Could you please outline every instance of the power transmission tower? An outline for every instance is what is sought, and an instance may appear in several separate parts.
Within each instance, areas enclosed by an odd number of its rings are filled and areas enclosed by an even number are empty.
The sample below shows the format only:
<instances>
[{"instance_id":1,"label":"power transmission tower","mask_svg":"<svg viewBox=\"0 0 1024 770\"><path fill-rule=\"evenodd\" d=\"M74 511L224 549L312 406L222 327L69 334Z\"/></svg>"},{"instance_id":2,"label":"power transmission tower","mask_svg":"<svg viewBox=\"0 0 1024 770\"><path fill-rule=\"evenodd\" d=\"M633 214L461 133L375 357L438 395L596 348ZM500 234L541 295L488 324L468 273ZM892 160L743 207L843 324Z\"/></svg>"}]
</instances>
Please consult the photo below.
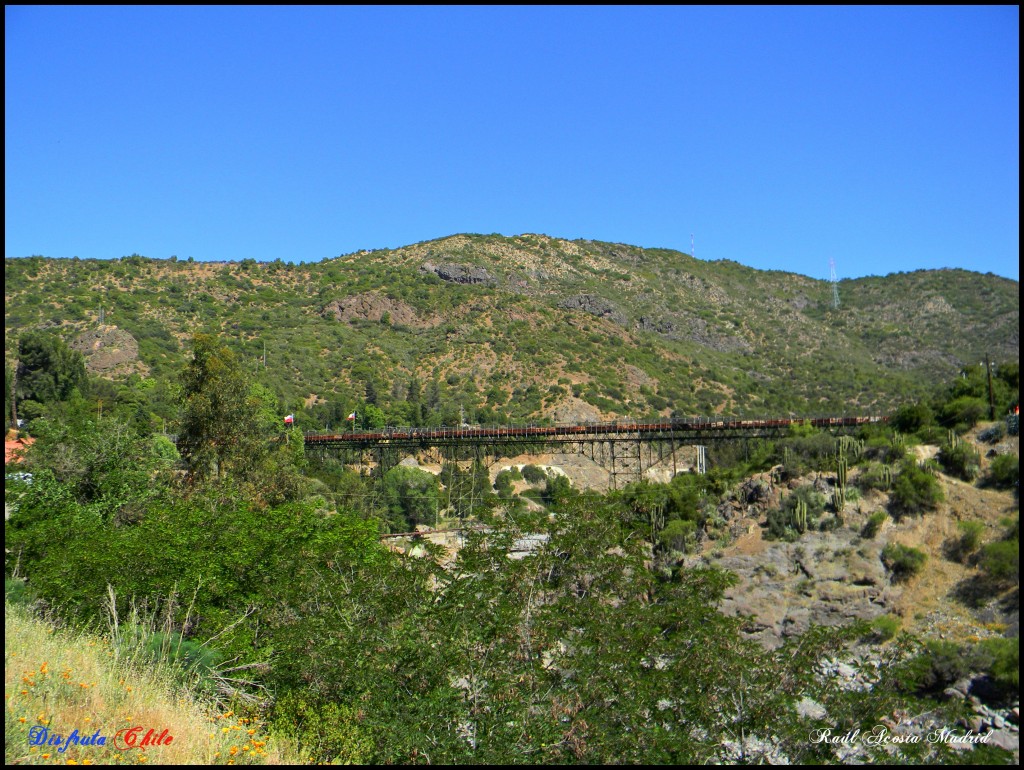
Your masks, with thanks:
<instances>
[{"instance_id":1,"label":"power transmission tower","mask_svg":"<svg viewBox=\"0 0 1024 770\"><path fill-rule=\"evenodd\" d=\"M836 272L834 259L830 257L830 279L832 286L832 303L833 309L838 309L840 306L840 302L838 288L838 282Z\"/></svg>"}]
</instances>

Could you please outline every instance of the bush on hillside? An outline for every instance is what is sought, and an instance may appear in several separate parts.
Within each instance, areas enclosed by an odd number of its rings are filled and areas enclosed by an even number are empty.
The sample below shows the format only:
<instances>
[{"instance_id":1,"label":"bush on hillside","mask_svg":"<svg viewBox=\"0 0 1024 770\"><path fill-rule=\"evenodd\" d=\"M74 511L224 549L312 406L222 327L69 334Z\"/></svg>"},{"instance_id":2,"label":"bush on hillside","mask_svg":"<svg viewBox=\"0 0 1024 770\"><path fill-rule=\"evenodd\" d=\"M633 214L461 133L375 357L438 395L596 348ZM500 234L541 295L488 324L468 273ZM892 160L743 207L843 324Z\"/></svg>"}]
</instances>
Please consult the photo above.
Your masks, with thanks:
<instances>
[{"instance_id":1,"label":"bush on hillside","mask_svg":"<svg viewBox=\"0 0 1024 770\"><path fill-rule=\"evenodd\" d=\"M1017 487L1019 483L1019 457L1015 455L999 455L993 458L989 466L988 477L988 483L998 488L1010 488Z\"/></svg>"},{"instance_id":2,"label":"bush on hillside","mask_svg":"<svg viewBox=\"0 0 1024 770\"><path fill-rule=\"evenodd\" d=\"M927 560L927 555L918 549L909 546L905 546L895 543L889 543L884 548L881 555L882 560L886 567L893 575L895 581L904 581L921 572Z\"/></svg>"},{"instance_id":3,"label":"bush on hillside","mask_svg":"<svg viewBox=\"0 0 1024 770\"><path fill-rule=\"evenodd\" d=\"M522 478L531 484L537 484L545 482L547 479L547 475L543 469L535 465L532 464L522 467Z\"/></svg>"},{"instance_id":4,"label":"bush on hillside","mask_svg":"<svg viewBox=\"0 0 1024 770\"><path fill-rule=\"evenodd\" d=\"M896 516L920 514L933 509L945 498L936 478L911 460L903 462L900 472L894 481L890 497L890 510Z\"/></svg>"},{"instance_id":5,"label":"bush on hillside","mask_svg":"<svg viewBox=\"0 0 1024 770\"><path fill-rule=\"evenodd\" d=\"M938 456L939 462L946 472L968 482L973 481L978 475L980 471L980 455L974 447L964 442L960 442L953 446L947 444L942 447Z\"/></svg>"},{"instance_id":6,"label":"bush on hillside","mask_svg":"<svg viewBox=\"0 0 1024 770\"><path fill-rule=\"evenodd\" d=\"M876 511L870 515L861 532L861 536L867 539L872 539L877 535L888 516L885 511Z\"/></svg>"},{"instance_id":7,"label":"bush on hillside","mask_svg":"<svg viewBox=\"0 0 1024 770\"><path fill-rule=\"evenodd\" d=\"M1010 584L1019 582L1019 542L1016 538L988 544L981 551L979 562L979 566L986 576L996 582Z\"/></svg>"}]
</instances>

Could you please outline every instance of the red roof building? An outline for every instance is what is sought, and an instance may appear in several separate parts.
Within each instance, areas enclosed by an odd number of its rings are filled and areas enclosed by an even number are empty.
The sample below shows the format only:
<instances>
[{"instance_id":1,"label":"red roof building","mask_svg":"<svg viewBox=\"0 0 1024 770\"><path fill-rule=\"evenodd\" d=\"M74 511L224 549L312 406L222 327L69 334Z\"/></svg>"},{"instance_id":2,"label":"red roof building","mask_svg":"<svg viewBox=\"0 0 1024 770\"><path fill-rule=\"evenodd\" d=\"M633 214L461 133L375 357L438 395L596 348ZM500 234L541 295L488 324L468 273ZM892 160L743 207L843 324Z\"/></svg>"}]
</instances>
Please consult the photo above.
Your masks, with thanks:
<instances>
[{"instance_id":1,"label":"red roof building","mask_svg":"<svg viewBox=\"0 0 1024 770\"><path fill-rule=\"evenodd\" d=\"M35 440L31 437L19 437L9 440L5 440L5 465L14 462L21 462L21 455Z\"/></svg>"}]
</instances>

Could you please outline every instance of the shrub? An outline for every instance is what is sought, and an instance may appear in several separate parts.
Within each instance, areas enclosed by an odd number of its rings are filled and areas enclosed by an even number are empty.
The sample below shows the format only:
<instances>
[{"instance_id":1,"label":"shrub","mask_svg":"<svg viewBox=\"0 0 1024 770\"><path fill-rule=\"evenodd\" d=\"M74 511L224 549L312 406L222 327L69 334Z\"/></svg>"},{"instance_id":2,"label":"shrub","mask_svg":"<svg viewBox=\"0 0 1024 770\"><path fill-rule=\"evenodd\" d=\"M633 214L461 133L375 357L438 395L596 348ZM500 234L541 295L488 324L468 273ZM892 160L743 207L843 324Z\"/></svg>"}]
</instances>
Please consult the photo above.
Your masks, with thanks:
<instances>
[{"instance_id":1,"label":"shrub","mask_svg":"<svg viewBox=\"0 0 1024 770\"><path fill-rule=\"evenodd\" d=\"M927 642L923 650L906 664L899 678L900 687L904 690L921 694L940 693L948 686L982 669L977 656L972 654L972 648L965 648L951 641L932 640Z\"/></svg>"},{"instance_id":2,"label":"shrub","mask_svg":"<svg viewBox=\"0 0 1024 770\"><path fill-rule=\"evenodd\" d=\"M27 585L25 580L17 578L5 578L5 598L8 603L15 605L23 605L28 606L33 602L34 597Z\"/></svg>"},{"instance_id":3,"label":"shrub","mask_svg":"<svg viewBox=\"0 0 1024 770\"><path fill-rule=\"evenodd\" d=\"M511 499L513 492L513 474L508 470L503 470L497 474L494 485L499 496L503 499Z\"/></svg>"},{"instance_id":4,"label":"shrub","mask_svg":"<svg viewBox=\"0 0 1024 770\"><path fill-rule=\"evenodd\" d=\"M530 464L523 467L522 470L522 477L528 482L532 484L544 483L547 479L547 475L543 469L535 465Z\"/></svg>"},{"instance_id":5,"label":"shrub","mask_svg":"<svg viewBox=\"0 0 1024 770\"><path fill-rule=\"evenodd\" d=\"M1016 487L1019 483L1019 457L1015 455L999 455L992 460L989 467L988 478L989 483L1000 488L1007 488Z\"/></svg>"},{"instance_id":6,"label":"shrub","mask_svg":"<svg viewBox=\"0 0 1024 770\"><path fill-rule=\"evenodd\" d=\"M976 551L980 545L981 536L984 532L984 523L976 521L962 521L957 523L961 535L954 548L955 555L958 560L962 561Z\"/></svg>"},{"instance_id":7,"label":"shrub","mask_svg":"<svg viewBox=\"0 0 1024 770\"><path fill-rule=\"evenodd\" d=\"M862 537L870 539L875 537L888 517L886 511L877 511L870 515L861 532Z\"/></svg>"},{"instance_id":8,"label":"shrub","mask_svg":"<svg viewBox=\"0 0 1024 770\"><path fill-rule=\"evenodd\" d=\"M901 624L899 619L892 615L887 614L878 617L873 620L870 625L875 637L880 641L887 641L895 637L899 631Z\"/></svg>"},{"instance_id":9,"label":"shrub","mask_svg":"<svg viewBox=\"0 0 1024 770\"><path fill-rule=\"evenodd\" d=\"M918 549L894 543L888 543L882 551L881 558L887 569L893 574L893 578L897 581L904 581L917 574L922 570L927 560L927 555Z\"/></svg>"},{"instance_id":10,"label":"shrub","mask_svg":"<svg viewBox=\"0 0 1024 770\"><path fill-rule=\"evenodd\" d=\"M798 488L782 502L780 509L770 511L767 517L768 537L792 541L796 539L806 530L816 526L825 506L826 498L809 484Z\"/></svg>"},{"instance_id":11,"label":"shrub","mask_svg":"<svg viewBox=\"0 0 1024 770\"><path fill-rule=\"evenodd\" d=\"M961 396L943 405L939 412L939 422L945 425L953 425L961 432L974 427L988 412L988 405L984 399L968 396Z\"/></svg>"},{"instance_id":12,"label":"shrub","mask_svg":"<svg viewBox=\"0 0 1024 770\"><path fill-rule=\"evenodd\" d=\"M676 519L669 522L661 532L658 539L662 546L667 549L686 553L695 545L696 522Z\"/></svg>"},{"instance_id":13,"label":"shrub","mask_svg":"<svg viewBox=\"0 0 1024 770\"><path fill-rule=\"evenodd\" d=\"M983 572L990 578L998 582L1015 582L1019 580L1019 541L1015 539L1008 539L989 544L982 549L979 565Z\"/></svg>"},{"instance_id":14,"label":"shrub","mask_svg":"<svg viewBox=\"0 0 1024 770\"><path fill-rule=\"evenodd\" d=\"M1011 701L1019 690L1019 646L1016 639L996 638L987 639L975 645L960 645L950 641L933 640L926 643L922 651L904 665L898 680L901 689L924 695L936 695L957 681L979 673L988 673L996 698L1005 702Z\"/></svg>"},{"instance_id":15,"label":"shrub","mask_svg":"<svg viewBox=\"0 0 1024 770\"><path fill-rule=\"evenodd\" d=\"M915 434L920 444L931 445L942 445L946 440L949 432L943 427L936 425L932 425L920 429Z\"/></svg>"},{"instance_id":16,"label":"shrub","mask_svg":"<svg viewBox=\"0 0 1024 770\"><path fill-rule=\"evenodd\" d=\"M890 499L892 513L897 515L916 514L935 509L944 498L942 491L936 478L910 460L903 462L901 471L894 481Z\"/></svg>"},{"instance_id":17,"label":"shrub","mask_svg":"<svg viewBox=\"0 0 1024 770\"><path fill-rule=\"evenodd\" d=\"M1019 692L1019 645L1017 639L996 637L981 641L979 646L984 654L991 657L991 663L986 667L993 679L996 686L1002 693L1006 697Z\"/></svg>"},{"instance_id":18,"label":"shrub","mask_svg":"<svg viewBox=\"0 0 1024 770\"><path fill-rule=\"evenodd\" d=\"M978 475L980 471L980 456L974 448L967 443L961 442L954 446L947 444L942 447L938 456L939 461L945 471L965 481L973 481Z\"/></svg>"},{"instance_id":19,"label":"shrub","mask_svg":"<svg viewBox=\"0 0 1024 770\"><path fill-rule=\"evenodd\" d=\"M890 422L894 429L906 434L915 433L922 428L933 423L934 415L931 409L925 404L919 403L900 407L894 414Z\"/></svg>"},{"instance_id":20,"label":"shrub","mask_svg":"<svg viewBox=\"0 0 1024 770\"><path fill-rule=\"evenodd\" d=\"M860 474L857 478L856 483L857 487L863 491L872 490L886 490L890 488L893 476L891 468L889 466L873 462L868 465Z\"/></svg>"},{"instance_id":21,"label":"shrub","mask_svg":"<svg viewBox=\"0 0 1024 770\"><path fill-rule=\"evenodd\" d=\"M372 739L367 729L360 726L360 716L356 709L344 704L323 701L311 695L290 691L276 702L270 727L272 732L290 736L297 740L300 753L311 761L319 763L360 764L370 759L374 747Z\"/></svg>"}]
</instances>

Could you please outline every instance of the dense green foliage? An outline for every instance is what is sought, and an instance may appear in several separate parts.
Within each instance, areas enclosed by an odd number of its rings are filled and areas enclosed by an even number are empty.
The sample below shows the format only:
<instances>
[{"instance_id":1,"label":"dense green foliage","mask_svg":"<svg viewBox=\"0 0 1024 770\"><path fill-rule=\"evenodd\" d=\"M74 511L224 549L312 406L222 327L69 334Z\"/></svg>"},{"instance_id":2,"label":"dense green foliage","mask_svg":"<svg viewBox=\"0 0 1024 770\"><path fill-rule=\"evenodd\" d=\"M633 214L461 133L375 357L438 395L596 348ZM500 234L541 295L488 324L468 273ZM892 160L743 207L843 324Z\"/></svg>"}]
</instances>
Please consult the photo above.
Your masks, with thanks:
<instances>
[{"instance_id":1,"label":"dense green foliage","mask_svg":"<svg viewBox=\"0 0 1024 770\"><path fill-rule=\"evenodd\" d=\"M15 393L19 411L19 419L30 420L44 414L44 406L67 400L74 392L85 389L87 382L85 363L82 354L71 350L63 340L51 333L39 331L28 331L18 339ZM11 416L10 388L8 383L7 414Z\"/></svg>"},{"instance_id":2,"label":"dense green foliage","mask_svg":"<svg viewBox=\"0 0 1024 770\"><path fill-rule=\"evenodd\" d=\"M944 497L942 490L936 477L912 460L908 459L902 463L899 473L894 480L890 498L890 509L895 516L918 514L933 510Z\"/></svg>"}]
</instances>

